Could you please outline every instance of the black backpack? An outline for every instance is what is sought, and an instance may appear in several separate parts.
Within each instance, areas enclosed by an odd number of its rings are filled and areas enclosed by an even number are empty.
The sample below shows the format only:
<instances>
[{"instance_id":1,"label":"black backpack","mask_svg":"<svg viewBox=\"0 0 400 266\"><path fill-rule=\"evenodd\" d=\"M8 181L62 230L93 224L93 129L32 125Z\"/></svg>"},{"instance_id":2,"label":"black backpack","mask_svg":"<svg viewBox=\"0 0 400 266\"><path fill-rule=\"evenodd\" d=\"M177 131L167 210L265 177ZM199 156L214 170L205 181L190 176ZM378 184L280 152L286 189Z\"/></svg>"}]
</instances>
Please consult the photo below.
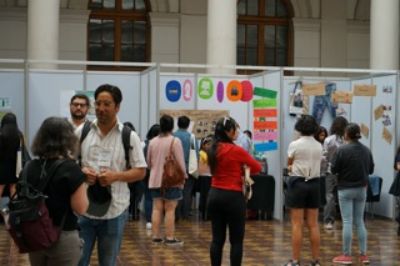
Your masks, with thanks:
<instances>
[{"instance_id":1,"label":"black backpack","mask_svg":"<svg viewBox=\"0 0 400 266\"><path fill-rule=\"evenodd\" d=\"M54 225L45 202L48 196L43 193L49 182L56 172L57 168L67 160L61 159L54 162L48 171L42 166L39 184L34 185L29 182L27 177L30 170L34 163L39 163L38 160L29 161L22 171L22 177L17 184L17 192L12 196L8 205L8 230L16 245L18 246L20 253L33 252L49 248L57 242L59 238L65 219L67 213L65 213L60 226Z\"/></svg>"},{"instance_id":2,"label":"black backpack","mask_svg":"<svg viewBox=\"0 0 400 266\"><path fill-rule=\"evenodd\" d=\"M125 126L124 126L121 134L125 157L126 165L126 169L131 169L131 166L129 160L129 150L133 148L130 144L130 139L131 131L132 131L129 127ZM82 129L80 140L80 144L82 144L84 140L90 131L92 122L88 121L85 121L85 122ZM81 155L80 151L78 157L79 165L81 165Z\"/></svg>"}]
</instances>

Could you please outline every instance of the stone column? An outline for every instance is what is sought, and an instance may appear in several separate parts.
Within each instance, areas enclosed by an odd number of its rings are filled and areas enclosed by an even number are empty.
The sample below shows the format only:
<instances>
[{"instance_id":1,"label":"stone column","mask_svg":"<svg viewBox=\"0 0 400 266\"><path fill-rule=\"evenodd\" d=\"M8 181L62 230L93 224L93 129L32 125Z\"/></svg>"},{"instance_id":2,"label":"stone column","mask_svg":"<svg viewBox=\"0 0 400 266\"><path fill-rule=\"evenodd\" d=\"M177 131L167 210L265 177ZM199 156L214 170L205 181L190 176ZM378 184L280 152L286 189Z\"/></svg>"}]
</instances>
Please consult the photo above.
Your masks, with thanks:
<instances>
[{"instance_id":1,"label":"stone column","mask_svg":"<svg viewBox=\"0 0 400 266\"><path fill-rule=\"evenodd\" d=\"M59 26L60 4L60 0L28 0L28 16L27 39L27 55L28 59L37 60L58 60L59 40ZM58 65L50 64L34 64L30 67L41 68L56 68Z\"/></svg>"},{"instance_id":2,"label":"stone column","mask_svg":"<svg viewBox=\"0 0 400 266\"><path fill-rule=\"evenodd\" d=\"M207 35L207 64L214 65L236 65L236 57L237 41L236 37L237 33L237 0L208 0ZM209 68L208 73L235 73L235 70L229 69L221 69L217 68Z\"/></svg>"},{"instance_id":3,"label":"stone column","mask_svg":"<svg viewBox=\"0 0 400 266\"><path fill-rule=\"evenodd\" d=\"M399 9L399 0L371 0L370 38L370 68L375 69L399 69Z\"/></svg>"}]
</instances>

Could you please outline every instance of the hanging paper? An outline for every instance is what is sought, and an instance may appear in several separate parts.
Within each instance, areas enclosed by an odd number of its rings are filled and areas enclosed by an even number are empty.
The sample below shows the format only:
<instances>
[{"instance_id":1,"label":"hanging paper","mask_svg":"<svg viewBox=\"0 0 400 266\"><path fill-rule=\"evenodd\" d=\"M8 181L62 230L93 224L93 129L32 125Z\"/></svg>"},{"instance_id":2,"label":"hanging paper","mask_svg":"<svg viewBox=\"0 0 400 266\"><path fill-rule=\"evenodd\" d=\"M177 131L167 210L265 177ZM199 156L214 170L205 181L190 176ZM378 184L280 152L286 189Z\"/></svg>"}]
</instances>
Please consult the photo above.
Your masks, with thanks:
<instances>
[{"instance_id":1,"label":"hanging paper","mask_svg":"<svg viewBox=\"0 0 400 266\"><path fill-rule=\"evenodd\" d=\"M369 129L365 124L361 123L360 128L361 133L365 138L369 138Z\"/></svg>"},{"instance_id":2,"label":"hanging paper","mask_svg":"<svg viewBox=\"0 0 400 266\"><path fill-rule=\"evenodd\" d=\"M277 96L277 91L272 90L264 88L256 87L255 86L254 93L255 96L259 96L265 98L271 98L275 99Z\"/></svg>"},{"instance_id":3,"label":"hanging paper","mask_svg":"<svg viewBox=\"0 0 400 266\"><path fill-rule=\"evenodd\" d=\"M356 96L376 96L376 85L354 85L353 91L353 95Z\"/></svg>"},{"instance_id":4,"label":"hanging paper","mask_svg":"<svg viewBox=\"0 0 400 266\"><path fill-rule=\"evenodd\" d=\"M304 96L305 95L312 96L310 95L317 96L322 96L326 94L325 85L324 83L319 83L315 84L303 84L302 88Z\"/></svg>"},{"instance_id":5,"label":"hanging paper","mask_svg":"<svg viewBox=\"0 0 400 266\"><path fill-rule=\"evenodd\" d=\"M389 130L385 127L383 129L382 136L384 140L390 144L392 143L392 139L393 137Z\"/></svg>"}]
</instances>

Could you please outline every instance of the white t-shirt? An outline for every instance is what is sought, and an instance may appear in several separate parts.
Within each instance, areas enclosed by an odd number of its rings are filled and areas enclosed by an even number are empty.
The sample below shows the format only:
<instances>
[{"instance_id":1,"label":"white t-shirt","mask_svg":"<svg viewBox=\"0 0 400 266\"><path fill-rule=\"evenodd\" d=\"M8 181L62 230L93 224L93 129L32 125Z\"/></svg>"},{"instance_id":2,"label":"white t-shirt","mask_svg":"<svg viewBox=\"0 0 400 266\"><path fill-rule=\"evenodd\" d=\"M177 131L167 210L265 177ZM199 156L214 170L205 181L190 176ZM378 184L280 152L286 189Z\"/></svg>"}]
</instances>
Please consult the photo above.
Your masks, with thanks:
<instances>
[{"instance_id":1,"label":"white t-shirt","mask_svg":"<svg viewBox=\"0 0 400 266\"><path fill-rule=\"evenodd\" d=\"M322 155L322 147L320 143L315 140L313 136L301 136L300 138L290 143L288 149L288 157L293 159L293 162L291 171L289 174L292 176L302 176L308 179L320 177L320 167Z\"/></svg>"}]
</instances>

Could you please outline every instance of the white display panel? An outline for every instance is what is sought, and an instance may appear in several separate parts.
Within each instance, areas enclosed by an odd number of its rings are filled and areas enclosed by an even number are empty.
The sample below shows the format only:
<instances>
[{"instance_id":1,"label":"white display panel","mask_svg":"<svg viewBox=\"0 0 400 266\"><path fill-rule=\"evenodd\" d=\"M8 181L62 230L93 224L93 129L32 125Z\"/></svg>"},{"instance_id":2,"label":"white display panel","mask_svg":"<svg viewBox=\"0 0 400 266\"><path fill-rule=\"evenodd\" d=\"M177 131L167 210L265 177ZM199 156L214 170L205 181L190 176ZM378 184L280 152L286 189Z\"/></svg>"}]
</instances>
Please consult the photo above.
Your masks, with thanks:
<instances>
[{"instance_id":1,"label":"white display panel","mask_svg":"<svg viewBox=\"0 0 400 266\"><path fill-rule=\"evenodd\" d=\"M28 119L29 129L28 127L29 139L29 143L31 143L35 135L43 120L51 116L62 116L67 117L65 113L62 114L63 106L69 107L70 96L74 94L75 90L81 90L83 87L83 74L79 71L58 71L33 71L29 73L28 87L29 101Z\"/></svg>"},{"instance_id":2,"label":"white display panel","mask_svg":"<svg viewBox=\"0 0 400 266\"><path fill-rule=\"evenodd\" d=\"M377 86L377 92L376 96L372 98L372 133L372 137L373 139L371 147L375 163L375 169L374 174L383 178L383 181L381 195L379 203L375 203L374 212L385 217L392 217L394 204L393 203L393 196L388 193L393 180L394 173L393 170L393 165L396 148L395 135L396 130L395 126L396 116L395 106L397 97L396 93L397 75L388 75L390 76L373 77L371 82ZM374 114L376 109L382 105L385 107L384 115L377 119ZM388 131L392 137L391 144L383 138L383 132L384 128Z\"/></svg>"},{"instance_id":3,"label":"white display panel","mask_svg":"<svg viewBox=\"0 0 400 266\"><path fill-rule=\"evenodd\" d=\"M25 100L24 83L24 71L13 70L11 71L0 71L0 82L1 86L0 93L1 102L0 107L0 112L4 113L7 112L12 112L16 115L19 128L23 133L25 129L24 98Z\"/></svg>"}]
</instances>

